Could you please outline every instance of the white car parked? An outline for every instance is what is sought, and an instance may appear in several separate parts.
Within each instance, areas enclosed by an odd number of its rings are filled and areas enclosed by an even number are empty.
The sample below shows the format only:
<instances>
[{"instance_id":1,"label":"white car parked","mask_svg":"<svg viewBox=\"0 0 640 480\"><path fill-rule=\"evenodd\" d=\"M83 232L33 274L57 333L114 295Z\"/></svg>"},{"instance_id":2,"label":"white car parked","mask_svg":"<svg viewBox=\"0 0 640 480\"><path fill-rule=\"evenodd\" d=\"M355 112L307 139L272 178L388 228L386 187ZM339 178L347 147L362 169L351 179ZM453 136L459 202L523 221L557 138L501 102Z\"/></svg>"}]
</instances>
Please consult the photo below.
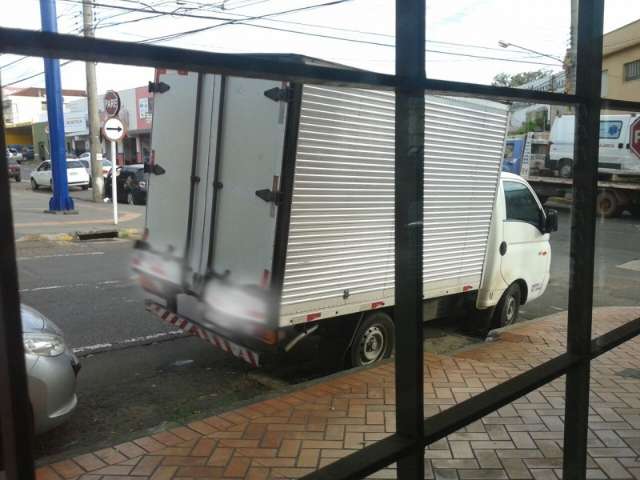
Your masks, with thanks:
<instances>
[{"instance_id":1,"label":"white car parked","mask_svg":"<svg viewBox=\"0 0 640 480\"><path fill-rule=\"evenodd\" d=\"M89 188L90 182L89 175L80 161L73 159L67 159L67 166L68 186L78 186L85 190ZM32 171L30 175L30 180L32 189L35 190L41 187L52 188L52 179L51 160L46 160L41 163L36 170Z\"/></svg>"}]
</instances>

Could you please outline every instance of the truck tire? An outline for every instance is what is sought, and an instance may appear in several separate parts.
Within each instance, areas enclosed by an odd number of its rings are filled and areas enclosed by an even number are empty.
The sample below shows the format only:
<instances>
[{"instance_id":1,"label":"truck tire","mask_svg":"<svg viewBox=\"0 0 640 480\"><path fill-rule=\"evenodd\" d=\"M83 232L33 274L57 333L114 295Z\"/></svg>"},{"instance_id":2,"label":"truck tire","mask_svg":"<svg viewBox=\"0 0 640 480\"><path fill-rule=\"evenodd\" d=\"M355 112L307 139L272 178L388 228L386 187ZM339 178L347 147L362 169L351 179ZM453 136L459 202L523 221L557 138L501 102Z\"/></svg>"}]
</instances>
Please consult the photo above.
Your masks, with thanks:
<instances>
[{"instance_id":1,"label":"truck tire","mask_svg":"<svg viewBox=\"0 0 640 480\"><path fill-rule=\"evenodd\" d=\"M390 316L386 313L382 311L374 311L365 317L359 326L353 338L348 357L350 366L355 367L370 365L390 356L393 352L395 340L395 330L393 322Z\"/></svg>"},{"instance_id":2,"label":"truck tire","mask_svg":"<svg viewBox=\"0 0 640 480\"><path fill-rule=\"evenodd\" d=\"M493 328L499 328L508 326L514 324L518 318L519 310L522 299L522 294L520 286L518 283L513 283L504 293L494 313L493 324Z\"/></svg>"},{"instance_id":3,"label":"truck tire","mask_svg":"<svg viewBox=\"0 0 640 480\"><path fill-rule=\"evenodd\" d=\"M558 173L560 177L567 178L571 178L572 176L572 160L568 159L561 159L558 165Z\"/></svg>"},{"instance_id":4,"label":"truck tire","mask_svg":"<svg viewBox=\"0 0 640 480\"><path fill-rule=\"evenodd\" d=\"M598 193L597 199L597 203L596 207L597 211L597 215L606 218L612 218L617 216L621 213L618 199L614 193L609 190L604 190Z\"/></svg>"}]
</instances>

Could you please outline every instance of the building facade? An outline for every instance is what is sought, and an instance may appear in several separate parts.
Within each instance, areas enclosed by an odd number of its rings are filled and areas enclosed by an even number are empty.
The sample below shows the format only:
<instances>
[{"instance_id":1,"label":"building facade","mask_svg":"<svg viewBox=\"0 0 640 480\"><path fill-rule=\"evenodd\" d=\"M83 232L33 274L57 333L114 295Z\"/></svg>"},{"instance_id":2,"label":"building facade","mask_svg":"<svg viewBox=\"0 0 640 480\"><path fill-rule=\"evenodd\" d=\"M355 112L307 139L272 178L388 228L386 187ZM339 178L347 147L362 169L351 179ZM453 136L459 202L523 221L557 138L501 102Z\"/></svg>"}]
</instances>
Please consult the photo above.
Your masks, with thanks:
<instances>
[{"instance_id":1,"label":"building facade","mask_svg":"<svg viewBox=\"0 0 640 480\"><path fill-rule=\"evenodd\" d=\"M640 19L604 35L603 40L602 91L602 96L614 99L633 101L640 101Z\"/></svg>"},{"instance_id":2,"label":"building facade","mask_svg":"<svg viewBox=\"0 0 640 480\"><path fill-rule=\"evenodd\" d=\"M46 92L44 88L34 87L21 88L17 87L4 87L3 91L2 110L6 126L6 144L11 145L18 145L23 146L34 145L36 151L33 135L33 125L46 120L47 112ZM86 97L86 92L81 90L72 90L66 89L62 91L63 97L63 103L65 107L77 100Z\"/></svg>"},{"instance_id":3,"label":"building facade","mask_svg":"<svg viewBox=\"0 0 640 480\"><path fill-rule=\"evenodd\" d=\"M151 150L150 144L153 97L146 86L119 91L122 106L117 116L122 122L127 132L124 138L116 145L116 157L118 164L141 163L149 158ZM78 155L90 150L88 106L86 97L65 103L64 116L64 122L67 152ZM45 113L44 118L33 124L33 142L36 159L49 159L49 132ZM101 144L101 152L107 158L112 159L111 145L100 134ZM102 124L108 117L104 109L104 95L98 95L98 102L99 117Z\"/></svg>"}]
</instances>

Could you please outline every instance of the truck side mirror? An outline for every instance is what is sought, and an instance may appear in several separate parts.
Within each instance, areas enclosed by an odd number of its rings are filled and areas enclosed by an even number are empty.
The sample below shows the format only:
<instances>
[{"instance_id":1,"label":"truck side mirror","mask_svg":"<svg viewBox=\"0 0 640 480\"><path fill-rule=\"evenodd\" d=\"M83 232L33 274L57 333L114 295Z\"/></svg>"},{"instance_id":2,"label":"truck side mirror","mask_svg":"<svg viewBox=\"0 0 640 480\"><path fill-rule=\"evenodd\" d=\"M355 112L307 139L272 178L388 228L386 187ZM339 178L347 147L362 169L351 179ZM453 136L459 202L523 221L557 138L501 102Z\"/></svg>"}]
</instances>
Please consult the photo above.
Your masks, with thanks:
<instances>
[{"instance_id":1,"label":"truck side mirror","mask_svg":"<svg viewBox=\"0 0 640 480\"><path fill-rule=\"evenodd\" d=\"M553 209L546 209L546 215L544 232L549 233L554 232L558 230L558 214L557 210Z\"/></svg>"}]
</instances>

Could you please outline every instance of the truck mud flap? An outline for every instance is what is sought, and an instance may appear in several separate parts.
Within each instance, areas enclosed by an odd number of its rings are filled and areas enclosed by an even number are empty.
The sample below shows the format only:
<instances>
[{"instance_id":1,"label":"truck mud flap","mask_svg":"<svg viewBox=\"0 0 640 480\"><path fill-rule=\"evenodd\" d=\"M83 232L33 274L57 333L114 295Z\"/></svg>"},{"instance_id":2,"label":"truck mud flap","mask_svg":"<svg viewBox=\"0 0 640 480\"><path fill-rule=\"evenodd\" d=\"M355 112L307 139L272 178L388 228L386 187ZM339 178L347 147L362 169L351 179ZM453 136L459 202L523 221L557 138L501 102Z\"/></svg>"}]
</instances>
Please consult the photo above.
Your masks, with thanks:
<instances>
[{"instance_id":1,"label":"truck mud flap","mask_svg":"<svg viewBox=\"0 0 640 480\"><path fill-rule=\"evenodd\" d=\"M157 316L164 322L181 330L186 333L198 336L216 347L241 359L248 363L254 367L260 367L259 354L245 347L239 345L219 335L206 330L193 322L177 314L172 312L158 303L151 301L145 301L145 309Z\"/></svg>"}]
</instances>

